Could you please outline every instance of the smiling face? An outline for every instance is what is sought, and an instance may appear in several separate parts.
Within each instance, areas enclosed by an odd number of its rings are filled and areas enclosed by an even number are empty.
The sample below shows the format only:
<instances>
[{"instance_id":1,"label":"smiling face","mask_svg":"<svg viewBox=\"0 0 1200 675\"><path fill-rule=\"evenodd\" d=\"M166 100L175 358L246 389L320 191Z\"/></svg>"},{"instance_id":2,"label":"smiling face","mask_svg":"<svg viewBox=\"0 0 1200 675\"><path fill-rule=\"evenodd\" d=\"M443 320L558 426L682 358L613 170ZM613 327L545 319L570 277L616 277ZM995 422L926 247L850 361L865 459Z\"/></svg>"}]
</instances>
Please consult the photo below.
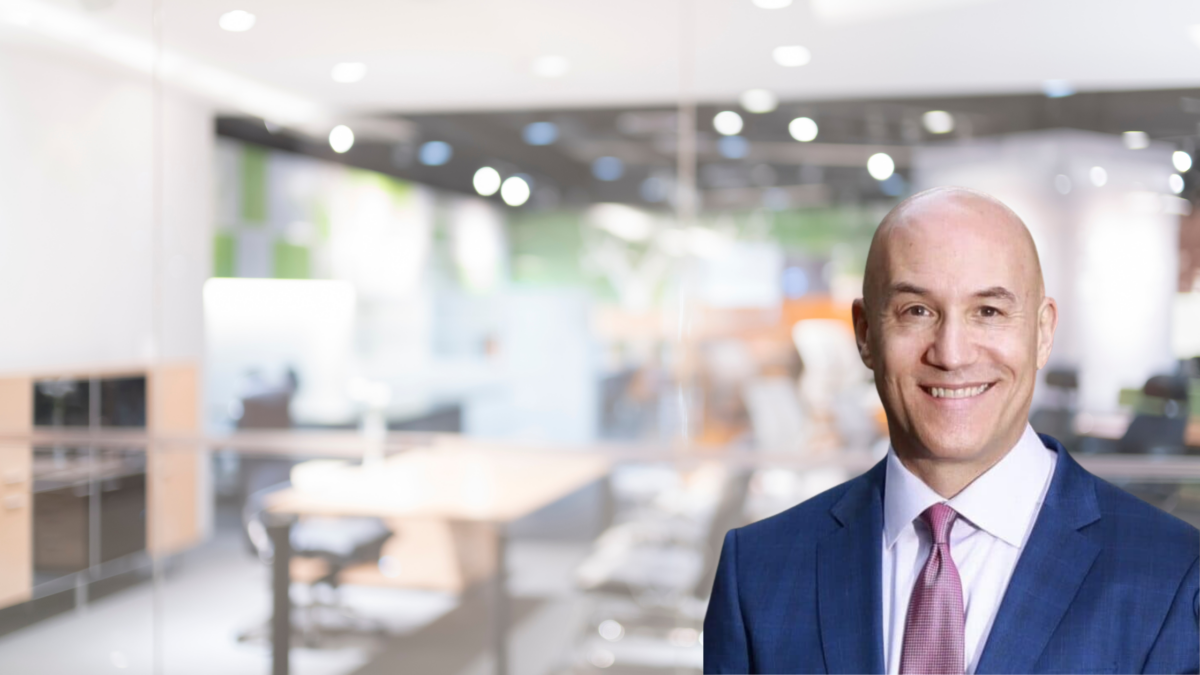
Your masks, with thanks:
<instances>
[{"instance_id":1,"label":"smiling face","mask_svg":"<svg viewBox=\"0 0 1200 675\"><path fill-rule=\"evenodd\" d=\"M872 369L887 414L893 447L904 461L975 466L974 476L988 468L1014 446L1025 428L1037 373L1049 356L1057 316L1054 301L1044 296L1036 249L1023 223L1005 206L985 195L958 189L941 189L914 196L888 215L871 245L863 299L854 304L855 329L864 363Z\"/></svg>"}]
</instances>

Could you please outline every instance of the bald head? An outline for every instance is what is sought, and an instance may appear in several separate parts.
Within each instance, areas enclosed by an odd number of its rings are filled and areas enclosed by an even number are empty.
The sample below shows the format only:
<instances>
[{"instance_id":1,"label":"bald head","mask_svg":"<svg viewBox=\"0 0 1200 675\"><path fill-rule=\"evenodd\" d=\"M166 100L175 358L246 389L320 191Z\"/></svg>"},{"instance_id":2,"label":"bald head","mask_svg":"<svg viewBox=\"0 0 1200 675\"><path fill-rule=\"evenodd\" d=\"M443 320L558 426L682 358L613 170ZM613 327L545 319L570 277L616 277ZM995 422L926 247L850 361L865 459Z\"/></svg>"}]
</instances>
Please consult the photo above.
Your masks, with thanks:
<instances>
[{"instance_id":1,"label":"bald head","mask_svg":"<svg viewBox=\"0 0 1200 675\"><path fill-rule=\"evenodd\" d=\"M994 197L984 193L962 187L940 187L921 192L903 201L886 215L874 235L869 252L864 276L863 293L864 302L868 308L877 308L890 291L886 284L894 271L896 255L911 255L926 247L953 255L955 243L967 240L983 241L995 254L1009 258L1018 265L1025 288L1039 301L1044 295L1044 283L1036 246L1025 224L1010 208Z\"/></svg>"}]
</instances>

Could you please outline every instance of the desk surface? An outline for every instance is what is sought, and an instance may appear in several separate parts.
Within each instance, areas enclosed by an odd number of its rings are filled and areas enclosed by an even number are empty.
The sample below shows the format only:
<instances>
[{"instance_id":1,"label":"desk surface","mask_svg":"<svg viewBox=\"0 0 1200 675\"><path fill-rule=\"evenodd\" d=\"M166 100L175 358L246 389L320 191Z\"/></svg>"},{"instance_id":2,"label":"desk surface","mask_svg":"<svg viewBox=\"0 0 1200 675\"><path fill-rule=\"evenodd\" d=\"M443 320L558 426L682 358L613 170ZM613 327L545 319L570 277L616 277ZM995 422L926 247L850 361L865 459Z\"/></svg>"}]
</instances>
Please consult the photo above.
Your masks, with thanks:
<instances>
[{"instance_id":1,"label":"desk surface","mask_svg":"<svg viewBox=\"0 0 1200 675\"><path fill-rule=\"evenodd\" d=\"M336 461L315 461L296 466L292 475L293 487L270 495L265 503L268 511L282 514L347 516L406 517L434 517L473 522L507 523L529 514L609 474L610 460L590 453L562 452L541 452L453 447L411 451L390 457L377 466L365 468Z\"/></svg>"}]
</instances>

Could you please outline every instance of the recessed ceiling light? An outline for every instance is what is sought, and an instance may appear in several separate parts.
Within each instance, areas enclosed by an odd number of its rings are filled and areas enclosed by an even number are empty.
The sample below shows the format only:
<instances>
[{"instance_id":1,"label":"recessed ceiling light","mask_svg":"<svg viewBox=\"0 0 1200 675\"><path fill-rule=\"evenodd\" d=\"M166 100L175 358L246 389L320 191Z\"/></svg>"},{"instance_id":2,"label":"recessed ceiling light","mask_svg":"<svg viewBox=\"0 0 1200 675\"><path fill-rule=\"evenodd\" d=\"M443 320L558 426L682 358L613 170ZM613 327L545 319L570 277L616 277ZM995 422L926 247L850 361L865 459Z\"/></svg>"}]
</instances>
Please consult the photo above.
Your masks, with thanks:
<instances>
[{"instance_id":1,"label":"recessed ceiling light","mask_svg":"<svg viewBox=\"0 0 1200 675\"><path fill-rule=\"evenodd\" d=\"M421 163L428 166L440 166L446 164L450 160L453 155L453 149L448 143L441 141L430 141L421 145L418 154L418 158Z\"/></svg>"},{"instance_id":2,"label":"recessed ceiling light","mask_svg":"<svg viewBox=\"0 0 1200 675\"><path fill-rule=\"evenodd\" d=\"M473 186L479 195L486 196L494 195L500 189L502 181L499 173L496 169L486 166L477 170L473 178Z\"/></svg>"},{"instance_id":3,"label":"recessed ceiling light","mask_svg":"<svg viewBox=\"0 0 1200 675\"><path fill-rule=\"evenodd\" d=\"M537 146L544 146L552 144L557 140L559 133L557 125L551 122L534 122L525 126L522 132L523 139L527 144Z\"/></svg>"},{"instance_id":4,"label":"recessed ceiling light","mask_svg":"<svg viewBox=\"0 0 1200 675\"><path fill-rule=\"evenodd\" d=\"M955 124L954 117L948 112L940 110L926 111L922 116L922 123L924 127L929 133L936 134L945 134L953 131Z\"/></svg>"},{"instance_id":5,"label":"recessed ceiling light","mask_svg":"<svg viewBox=\"0 0 1200 675\"><path fill-rule=\"evenodd\" d=\"M1049 79L1042 82L1042 89L1045 96L1049 98L1059 98L1071 96L1075 93L1075 89L1071 83L1065 80L1057 79Z\"/></svg>"},{"instance_id":6,"label":"recessed ceiling light","mask_svg":"<svg viewBox=\"0 0 1200 675\"><path fill-rule=\"evenodd\" d=\"M1093 185L1097 187L1101 187L1105 185L1108 177L1105 168L1098 166L1093 166L1089 172L1089 178Z\"/></svg>"},{"instance_id":7,"label":"recessed ceiling light","mask_svg":"<svg viewBox=\"0 0 1200 675\"><path fill-rule=\"evenodd\" d=\"M571 67L570 63L565 57L557 55L546 55L538 58L533 62L532 67L533 73L540 77L551 79L563 77L568 73Z\"/></svg>"},{"instance_id":8,"label":"recessed ceiling light","mask_svg":"<svg viewBox=\"0 0 1200 675\"><path fill-rule=\"evenodd\" d=\"M355 140L353 131L347 125L338 125L333 128L330 133L328 139L331 148L336 152L340 154L346 152L353 147Z\"/></svg>"},{"instance_id":9,"label":"recessed ceiling light","mask_svg":"<svg viewBox=\"0 0 1200 675\"><path fill-rule=\"evenodd\" d=\"M528 182L520 176L512 176L503 181L500 191L502 200L508 205L514 207L521 206L529 199L531 192Z\"/></svg>"},{"instance_id":10,"label":"recessed ceiling light","mask_svg":"<svg viewBox=\"0 0 1200 675\"><path fill-rule=\"evenodd\" d=\"M1191 156L1188 152L1182 150L1178 150L1172 153L1172 162L1175 169L1181 173L1185 173L1191 169L1193 164L1193 160Z\"/></svg>"},{"instance_id":11,"label":"recessed ceiling light","mask_svg":"<svg viewBox=\"0 0 1200 675\"><path fill-rule=\"evenodd\" d=\"M815 139L818 134L818 126L815 121L807 117L794 118L788 125L789 134L796 140L802 142L809 142Z\"/></svg>"},{"instance_id":12,"label":"recessed ceiling light","mask_svg":"<svg viewBox=\"0 0 1200 675\"><path fill-rule=\"evenodd\" d=\"M1147 133L1142 131L1127 131L1122 134L1122 139L1124 144L1128 149L1135 150L1146 149L1150 144L1150 139Z\"/></svg>"},{"instance_id":13,"label":"recessed ceiling light","mask_svg":"<svg viewBox=\"0 0 1200 675\"><path fill-rule=\"evenodd\" d=\"M256 16L249 12L242 10L234 10L222 14L219 20L219 24L222 29L232 32L244 32L249 30L256 24Z\"/></svg>"},{"instance_id":14,"label":"recessed ceiling light","mask_svg":"<svg viewBox=\"0 0 1200 675\"><path fill-rule=\"evenodd\" d=\"M875 179L881 181L888 179L894 173L895 167L894 161L887 153L876 153L869 158L867 164L867 168L870 175Z\"/></svg>"},{"instance_id":15,"label":"recessed ceiling light","mask_svg":"<svg viewBox=\"0 0 1200 675\"><path fill-rule=\"evenodd\" d=\"M719 133L725 136L730 136L738 134L742 131L744 124L742 117L736 112L727 110L718 113L713 119L713 125L715 130Z\"/></svg>"},{"instance_id":16,"label":"recessed ceiling light","mask_svg":"<svg viewBox=\"0 0 1200 675\"><path fill-rule=\"evenodd\" d=\"M1058 174L1054 180L1055 189L1061 194L1064 195L1068 194L1072 188L1072 183L1069 177L1063 174Z\"/></svg>"},{"instance_id":17,"label":"recessed ceiling light","mask_svg":"<svg viewBox=\"0 0 1200 675\"><path fill-rule=\"evenodd\" d=\"M740 102L743 108L752 113L759 114L771 112L777 108L778 104L778 99L774 93L765 89L751 89L744 92L740 98Z\"/></svg>"},{"instance_id":18,"label":"recessed ceiling light","mask_svg":"<svg viewBox=\"0 0 1200 675\"><path fill-rule=\"evenodd\" d=\"M807 48L799 45L777 46L772 53L773 58L777 64L786 67L798 67L808 64L811 60L811 54Z\"/></svg>"},{"instance_id":19,"label":"recessed ceiling light","mask_svg":"<svg viewBox=\"0 0 1200 675\"><path fill-rule=\"evenodd\" d=\"M617 157L605 156L592 161L592 173L596 179L607 182L615 181L621 178L624 173L624 162Z\"/></svg>"},{"instance_id":20,"label":"recessed ceiling light","mask_svg":"<svg viewBox=\"0 0 1200 675\"><path fill-rule=\"evenodd\" d=\"M755 6L765 9L779 9L788 7L792 4L792 0L752 0Z\"/></svg>"},{"instance_id":21,"label":"recessed ceiling light","mask_svg":"<svg viewBox=\"0 0 1200 675\"><path fill-rule=\"evenodd\" d=\"M331 71L331 76L334 81L340 83L354 83L360 81L365 77L367 69L365 64L360 62L343 62L335 65Z\"/></svg>"},{"instance_id":22,"label":"recessed ceiling light","mask_svg":"<svg viewBox=\"0 0 1200 675\"><path fill-rule=\"evenodd\" d=\"M1171 174L1168 179L1168 186L1172 193L1177 194L1181 194L1185 186L1184 180L1182 176L1178 174Z\"/></svg>"}]
</instances>

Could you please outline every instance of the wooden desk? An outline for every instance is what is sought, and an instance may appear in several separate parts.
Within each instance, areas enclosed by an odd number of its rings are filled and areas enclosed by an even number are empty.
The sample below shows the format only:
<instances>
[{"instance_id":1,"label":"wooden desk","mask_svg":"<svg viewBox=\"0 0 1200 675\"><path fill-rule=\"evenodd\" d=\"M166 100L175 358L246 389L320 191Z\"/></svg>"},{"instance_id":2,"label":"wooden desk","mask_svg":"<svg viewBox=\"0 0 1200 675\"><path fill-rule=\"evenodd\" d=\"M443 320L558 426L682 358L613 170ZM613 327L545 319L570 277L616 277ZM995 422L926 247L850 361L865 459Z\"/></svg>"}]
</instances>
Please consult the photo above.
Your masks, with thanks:
<instances>
[{"instance_id":1,"label":"wooden desk","mask_svg":"<svg viewBox=\"0 0 1200 675\"><path fill-rule=\"evenodd\" d=\"M506 580L507 525L609 474L611 461L599 455L571 452L539 452L489 448L479 449L464 445L410 451L391 457L374 467L365 468L338 462L312 462L294 467L292 488L268 496L265 509L273 516L269 529L274 546L273 575L274 612L272 639L273 675L288 675L290 638L290 526L297 515L443 518L452 521L491 525L495 533L495 599L493 607L493 652L498 675L507 674L508 602Z\"/></svg>"}]
</instances>

